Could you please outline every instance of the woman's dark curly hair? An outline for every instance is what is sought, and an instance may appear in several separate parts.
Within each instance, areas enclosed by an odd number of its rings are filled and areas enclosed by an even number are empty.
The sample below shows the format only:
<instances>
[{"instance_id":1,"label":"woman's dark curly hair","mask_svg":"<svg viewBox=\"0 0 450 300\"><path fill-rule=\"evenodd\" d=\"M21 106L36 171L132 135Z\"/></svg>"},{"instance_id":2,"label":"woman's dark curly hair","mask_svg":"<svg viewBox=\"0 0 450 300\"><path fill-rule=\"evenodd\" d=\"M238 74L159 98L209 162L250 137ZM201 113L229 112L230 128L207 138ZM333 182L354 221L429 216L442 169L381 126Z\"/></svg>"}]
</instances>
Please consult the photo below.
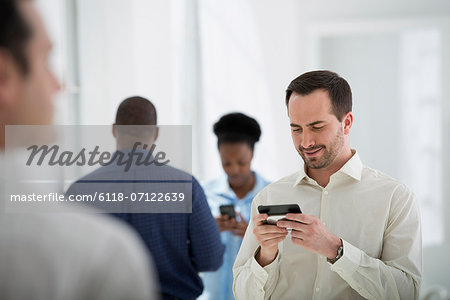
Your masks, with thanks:
<instances>
[{"instance_id":1,"label":"woman's dark curly hair","mask_svg":"<svg viewBox=\"0 0 450 300\"><path fill-rule=\"evenodd\" d=\"M240 113L230 113L221 117L213 126L213 130L218 139L218 147L224 143L239 143L243 142L248 144L253 151L256 142L259 141L261 134L261 130L258 122L254 119L244 114Z\"/></svg>"}]
</instances>

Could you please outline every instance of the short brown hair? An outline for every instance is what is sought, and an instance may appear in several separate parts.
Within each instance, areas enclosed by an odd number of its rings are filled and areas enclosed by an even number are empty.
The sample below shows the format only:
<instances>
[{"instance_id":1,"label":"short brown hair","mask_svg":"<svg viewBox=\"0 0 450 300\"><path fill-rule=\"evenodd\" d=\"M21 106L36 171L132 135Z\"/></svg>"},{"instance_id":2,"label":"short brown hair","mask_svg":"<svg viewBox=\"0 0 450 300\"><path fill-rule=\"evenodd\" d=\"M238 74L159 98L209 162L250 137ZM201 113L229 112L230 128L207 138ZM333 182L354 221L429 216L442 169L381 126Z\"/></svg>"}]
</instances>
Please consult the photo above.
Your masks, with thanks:
<instances>
[{"instance_id":1,"label":"short brown hair","mask_svg":"<svg viewBox=\"0 0 450 300\"><path fill-rule=\"evenodd\" d=\"M321 89L325 90L328 92L332 105L333 112L340 122L347 113L352 111L352 94L351 89L347 81L336 73L325 70L318 70L305 73L294 79L289 85L286 91L286 106L288 106L290 97L294 93L304 96L308 95L316 90Z\"/></svg>"},{"instance_id":2,"label":"short brown hair","mask_svg":"<svg viewBox=\"0 0 450 300\"><path fill-rule=\"evenodd\" d=\"M32 30L23 17L18 7L19 0L0 0L0 49L5 49L10 53L22 72L22 73L27 74L29 69L28 59L26 55L26 48L32 35Z\"/></svg>"}]
</instances>

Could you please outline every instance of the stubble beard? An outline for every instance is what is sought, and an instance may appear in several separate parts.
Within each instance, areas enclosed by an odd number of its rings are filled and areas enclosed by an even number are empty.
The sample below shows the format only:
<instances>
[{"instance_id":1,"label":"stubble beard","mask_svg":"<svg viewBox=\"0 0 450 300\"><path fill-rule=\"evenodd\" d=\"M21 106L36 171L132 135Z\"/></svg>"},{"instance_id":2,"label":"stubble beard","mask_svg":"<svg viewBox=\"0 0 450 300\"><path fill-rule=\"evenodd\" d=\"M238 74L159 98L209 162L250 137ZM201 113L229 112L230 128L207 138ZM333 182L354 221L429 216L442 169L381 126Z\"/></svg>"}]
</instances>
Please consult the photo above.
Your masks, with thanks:
<instances>
[{"instance_id":1,"label":"stubble beard","mask_svg":"<svg viewBox=\"0 0 450 300\"><path fill-rule=\"evenodd\" d=\"M343 129L341 127L337 132L333 141L327 148L325 145L317 145L307 150L322 148L323 153L321 157L317 157L307 158L304 153L305 149L300 146L297 150L303 160L306 167L310 169L320 169L328 167L336 158L343 147L344 141Z\"/></svg>"}]
</instances>

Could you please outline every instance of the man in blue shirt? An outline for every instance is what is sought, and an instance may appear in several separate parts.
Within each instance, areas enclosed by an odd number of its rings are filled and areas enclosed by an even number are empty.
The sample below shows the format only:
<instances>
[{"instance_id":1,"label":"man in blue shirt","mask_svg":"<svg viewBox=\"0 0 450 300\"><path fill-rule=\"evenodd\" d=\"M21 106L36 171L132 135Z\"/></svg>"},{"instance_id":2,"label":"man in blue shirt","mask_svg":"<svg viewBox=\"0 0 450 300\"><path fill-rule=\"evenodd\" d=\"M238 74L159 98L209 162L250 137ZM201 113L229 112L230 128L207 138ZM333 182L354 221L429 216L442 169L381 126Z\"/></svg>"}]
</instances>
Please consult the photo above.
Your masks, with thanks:
<instances>
[{"instance_id":1,"label":"man in blue shirt","mask_svg":"<svg viewBox=\"0 0 450 300\"><path fill-rule=\"evenodd\" d=\"M129 192L140 183L160 178L168 181L181 179L192 183L192 213L119 213L115 215L134 227L143 239L153 257L158 271L163 299L195 299L203 292L203 283L198 273L204 271L213 271L221 267L224 250L224 246L221 242L218 227L211 213L202 188L194 177L187 173L167 165L159 166L152 164L148 166L138 164L134 162L128 171L124 173L124 166L112 163L102 167L82 178L70 187L66 194L70 195L94 193L100 189L111 193L120 192ZM113 133L117 141L118 152L127 152L131 148L127 139L118 129L119 125L157 125L156 109L150 101L141 97L132 97L123 101L118 108ZM114 180L99 185L94 183L98 178L114 178ZM148 142L149 145L153 144L157 137L157 131ZM145 148L138 151L146 152Z\"/></svg>"}]
</instances>

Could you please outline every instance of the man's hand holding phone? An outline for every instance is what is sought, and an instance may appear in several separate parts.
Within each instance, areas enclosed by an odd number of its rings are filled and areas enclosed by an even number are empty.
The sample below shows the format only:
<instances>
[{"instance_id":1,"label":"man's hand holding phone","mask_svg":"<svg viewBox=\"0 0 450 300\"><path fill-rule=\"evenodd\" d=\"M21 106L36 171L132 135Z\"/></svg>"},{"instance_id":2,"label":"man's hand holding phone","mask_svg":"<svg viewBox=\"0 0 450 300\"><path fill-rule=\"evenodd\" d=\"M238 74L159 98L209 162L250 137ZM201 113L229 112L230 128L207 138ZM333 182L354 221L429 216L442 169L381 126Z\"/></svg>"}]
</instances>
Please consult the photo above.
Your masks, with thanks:
<instances>
[{"instance_id":1,"label":"man's hand holding phone","mask_svg":"<svg viewBox=\"0 0 450 300\"><path fill-rule=\"evenodd\" d=\"M287 229L273 225L267 224L268 214L257 214L253 219L255 226L253 232L259 245L260 245L260 249L255 258L259 264L263 267L271 263L275 258L278 252L278 244L283 241L286 237L288 233Z\"/></svg>"},{"instance_id":2,"label":"man's hand holding phone","mask_svg":"<svg viewBox=\"0 0 450 300\"><path fill-rule=\"evenodd\" d=\"M292 241L293 243L302 247L309 251L323 255L330 259L334 259L338 253L338 249L342 244L342 240L330 232L320 219L315 216L302 214L293 214L291 213L286 215L286 219L277 222L277 226L281 228L288 228L292 229L291 233Z\"/></svg>"},{"instance_id":3,"label":"man's hand holding phone","mask_svg":"<svg viewBox=\"0 0 450 300\"><path fill-rule=\"evenodd\" d=\"M261 266L269 265L276 257L279 243L284 240L289 230L291 230L291 238L293 243L315 253L321 254L330 259L335 258L338 252L338 248L342 247L342 240L330 232L320 219L314 216L302 214L300 208L297 204L288 204L284 205L275 205L259 206L257 210L261 213L253 219L255 224L254 232L256 239L260 246L260 250L256 256L256 259Z\"/></svg>"},{"instance_id":4,"label":"man's hand holding phone","mask_svg":"<svg viewBox=\"0 0 450 300\"><path fill-rule=\"evenodd\" d=\"M288 233L287 228L278 226L277 225L278 220L285 219L285 216L289 213L301 213L301 210L298 204L283 204L279 205L262 205L258 206L259 215L254 218L255 227L253 231L260 246L260 250L256 256L256 259L261 266L269 265L276 257L278 250L278 244L284 240Z\"/></svg>"}]
</instances>

